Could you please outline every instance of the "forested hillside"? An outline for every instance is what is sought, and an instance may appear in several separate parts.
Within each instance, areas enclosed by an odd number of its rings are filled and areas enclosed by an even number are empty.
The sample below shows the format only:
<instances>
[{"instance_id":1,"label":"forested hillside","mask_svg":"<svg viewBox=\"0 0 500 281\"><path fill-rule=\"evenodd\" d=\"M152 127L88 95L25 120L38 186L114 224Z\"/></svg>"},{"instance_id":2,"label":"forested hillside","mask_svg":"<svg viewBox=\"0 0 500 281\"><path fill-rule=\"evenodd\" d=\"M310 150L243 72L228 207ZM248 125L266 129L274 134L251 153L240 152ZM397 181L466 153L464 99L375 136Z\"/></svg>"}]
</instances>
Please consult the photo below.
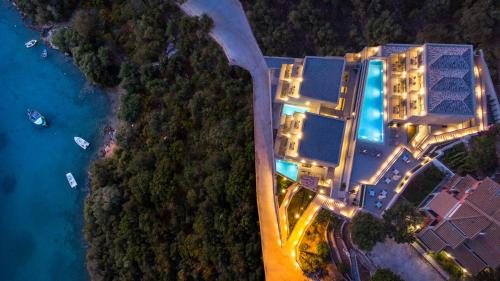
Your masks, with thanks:
<instances>
[{"instance_id":1,"label":"forested hillside","mask_svg":"<svg viewBox=\"0 0 500 281\"><path fill-rule=\"evenodd\" d=\"M255 193L252 106L252 88L249 75L239 68L230 67L220 48L206 35L212 24L208 18L196 19L184 16L172 1L104 1L83 1L73 16L73 25L54 36L56 45L73 56L75 62L90 80L105 86L121 85L126 93L121 100L120 116L126 125L119 130L118 143L120 148L112 159L97 161L91 168L91 191L85 205L85 237L88 241L87 266L92 280L263 280L263 272ZM42 16L45 5L33 1L34 9L25 10L39 20L58 20L66 17L62 13L48 17Z\"/></svg>"},{"instance_id":2,"label":"forested hillside","mask_svg":"<svg viewBox=\"0 0 500 281\"><path fill-rule=\"evenodd\" d=\"M347 52L358 52L365 46L389 43L447 43L472 44L477 48L482 48L485 52L486 58L496 85L500 83L500 78L497 71L500 67L500 1L487 0L352 0L242 0L242 1L258 42L265 55L279 55L300 57L306 55L343 55Z\"/></svg>"}]
</instances>

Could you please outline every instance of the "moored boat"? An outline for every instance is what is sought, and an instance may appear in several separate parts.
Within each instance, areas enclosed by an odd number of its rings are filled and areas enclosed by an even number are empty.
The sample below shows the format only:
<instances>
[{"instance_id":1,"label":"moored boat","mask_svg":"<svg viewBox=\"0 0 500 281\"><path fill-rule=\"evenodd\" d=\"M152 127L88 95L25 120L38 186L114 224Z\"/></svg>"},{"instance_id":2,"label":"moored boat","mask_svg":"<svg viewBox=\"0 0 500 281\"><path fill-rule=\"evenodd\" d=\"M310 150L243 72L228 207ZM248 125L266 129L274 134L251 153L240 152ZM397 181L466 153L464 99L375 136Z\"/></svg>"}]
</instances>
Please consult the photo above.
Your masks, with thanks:
<instances>
[{"instance_id":1,"label":"moored boat","mask_svg":"<svg viewBox=\"0 0 500 281\"><path fill-rule=\"evenodd\" d=\"M77 185L77 183L73 175L71 174L73 173L67 173L66 176L68 182L71 188L75 188Z\"/></svg>"},{"instance_id":2,"label":"moored boat","mask_svg":"<svg viewBox=\"0 0 500 281\"><path fill-rule=\"evenodd\" d=\"M27 117L29 120L29 121L38 126L40 126L44 127L48 126L48 123L45 117L39 113L39 112L28 109L27 112Z\"/></svg>"},{"instance_id":3,"label":"moored boat","mask_svg":"<svg viewBox=\"0 0 500 281\"><path fill-rule=\"evenodd\" d=\"M37 40L33 39L25 43L25 47L27 48L31 48L35 46L37 44Z\"/></svg>"},{"instance_id":4,"label":"moored boat","mask_svg":"<svg viewBox=\"0 0 500 281\"><path fill-rule=\"evenodd\" d=\"M74 140L81 148L85 149L89 146L89 142L88 142L82 138L80 137L75 136L74 139Z\"/></svg>"}]
</instances>

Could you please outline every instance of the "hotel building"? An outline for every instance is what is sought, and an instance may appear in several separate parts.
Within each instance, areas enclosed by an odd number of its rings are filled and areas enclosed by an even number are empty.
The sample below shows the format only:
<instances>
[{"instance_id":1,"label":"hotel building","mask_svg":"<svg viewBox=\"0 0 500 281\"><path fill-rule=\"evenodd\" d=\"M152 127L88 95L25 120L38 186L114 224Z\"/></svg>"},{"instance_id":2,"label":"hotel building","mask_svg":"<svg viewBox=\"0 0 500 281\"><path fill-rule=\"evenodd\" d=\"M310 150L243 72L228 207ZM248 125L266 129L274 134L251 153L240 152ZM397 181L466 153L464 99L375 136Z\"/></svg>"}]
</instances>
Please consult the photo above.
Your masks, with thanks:
<instances>
[{"instance_id":1,"label":"hotel building","mask_svg":"<svg viewBox=\"0 0 500 281\"><path fill-rule=\"evenodd\" d=\"M383 46L367 47L358 53L350 53L342 57L317 57L307 56L303 59L274 57L265 58L270 71L273 112L274 143L277 172L299 182L304 186L357 205L379 215L386 209L402 190L417 165L421 165L425 155L431 150L434 144L459 138L484 130L488 124L486 95L492 97L497 104L496 94L488 86L491 80L481 52L475 52L470 45L425 44L421 45L388 44ZM371 198L368 193L384 193L384 199Z\"/></svg>"}]
</instances>

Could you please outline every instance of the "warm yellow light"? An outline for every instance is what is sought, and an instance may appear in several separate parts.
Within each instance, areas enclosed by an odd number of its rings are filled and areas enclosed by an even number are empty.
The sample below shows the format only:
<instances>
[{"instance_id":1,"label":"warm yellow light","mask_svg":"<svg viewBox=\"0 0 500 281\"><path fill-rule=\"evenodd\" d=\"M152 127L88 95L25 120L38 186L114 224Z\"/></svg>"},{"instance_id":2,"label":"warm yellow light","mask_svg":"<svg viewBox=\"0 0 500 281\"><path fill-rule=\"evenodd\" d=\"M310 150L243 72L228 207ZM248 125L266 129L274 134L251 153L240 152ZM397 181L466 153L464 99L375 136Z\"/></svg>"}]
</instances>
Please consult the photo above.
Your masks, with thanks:
<instances>
[{"instance_id":1,"label":"warm yellow light","mask_svg":"<svg viewBox=\"0 0 500 281\"><path fill-rule=\"evenodd\" d=\"M303 159L301 159L300 161L301 163L305 163L307 162Z\"/></svg>"},{"instance_id":2,"label":"warm yellow light","mask_svg":"<svg viewBox=\"0 0 500 281\"><path fill-rule=\"evenodd\" d=\"M311 104L309 103L311 102L307 101L306 100L305 105L309 106Z\"/></svg>"},{"instance_id":3,"label":"warm yellow light","mask_svg":"<svg viewBox=\"0 0 500 281\"><path fill-rule=\"evenodd\" d=\"M295 218L299 218L299 214L297 212L295 215Z\"/></svg>"},{"instance_id":4,"label":"warm yellow light","mask_svg":"<svg viewBox=\"0 0 500 281\"><path fill-rule=\"evenodd\" d=\"M316 160L315 162L314 160L312 163L313 166L316 166L317 164Z\"/></svg>"}]
</instances>

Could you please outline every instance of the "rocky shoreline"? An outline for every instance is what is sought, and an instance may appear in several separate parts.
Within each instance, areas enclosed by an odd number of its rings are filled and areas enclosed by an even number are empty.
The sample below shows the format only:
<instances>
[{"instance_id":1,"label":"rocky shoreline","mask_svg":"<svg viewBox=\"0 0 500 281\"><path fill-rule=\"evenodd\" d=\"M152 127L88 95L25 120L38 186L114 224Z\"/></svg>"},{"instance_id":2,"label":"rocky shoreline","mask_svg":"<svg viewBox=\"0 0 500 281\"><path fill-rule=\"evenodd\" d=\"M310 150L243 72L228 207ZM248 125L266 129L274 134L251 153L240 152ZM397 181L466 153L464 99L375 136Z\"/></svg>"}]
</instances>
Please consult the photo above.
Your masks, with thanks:
<instances>
[{"instance_id":1,"label":"rocky shoreline","mask_svg":"<svg viewBox=\"0 0 500 281\"><path fill-rule=\"evenodd\" d=\"M101 88L106 94L110 100L110 111L107 124L102 127L101 132L103 141L98 150L98 158L101 159L108 158L112 156L117 146L116 135L117 129L122 125L118 117L119 105L119 98L125 90L119 86L112 88ZM27 15L19 9L14 1L10 1L12 5L18 12L22 16L24 24L26 27L40 32L40 38L46 45L52 49L59 50L59 49L53 42L53 37L56 32L64 28L70 27L72 20L61 23L40 25L34 24L27 22ZM65 56L71 56L67 53L64 53Z\"/></svg>"}]
</instances>

